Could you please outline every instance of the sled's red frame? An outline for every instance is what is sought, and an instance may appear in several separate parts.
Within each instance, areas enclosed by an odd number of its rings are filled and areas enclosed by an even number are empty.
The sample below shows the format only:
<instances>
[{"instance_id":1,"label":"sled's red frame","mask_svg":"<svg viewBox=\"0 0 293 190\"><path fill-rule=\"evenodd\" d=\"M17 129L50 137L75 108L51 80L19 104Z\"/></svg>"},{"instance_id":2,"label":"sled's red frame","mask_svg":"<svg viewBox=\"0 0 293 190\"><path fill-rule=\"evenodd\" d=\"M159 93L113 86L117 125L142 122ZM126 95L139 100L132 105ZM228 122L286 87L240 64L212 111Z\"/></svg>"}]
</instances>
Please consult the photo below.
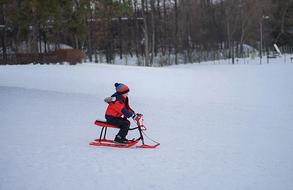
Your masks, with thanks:
<instances>
[{"instance_id":1,"label":"sled's red frame","mask_svg":"<svg viewBox=\"0 0 293 190\"><path fill-rule=\"evenodd\" d=\"M138 129L140 136L140 137L126 144L118 144L113 141L114 140L109 140L106 138L107 128L115 128L119 129L119 127L114 125L112 125L104 121L96 120L95 123L96 126L102 127L99 138L94 140L95 141L90 142L90 145L95 146L102 146L118 148L128 148L133 147L140 141L141 141L142 145L138 146L135 146L135 148L155 148L159 146L161 144L153 140L153 142L157 143L154 145L149 145L145 144L144 140L143 131L146 130L146 127L142 124L143 116L142 114L139 114L136 120L137 127L129 129L130 130Z\"/></svg>"}]
</instances>

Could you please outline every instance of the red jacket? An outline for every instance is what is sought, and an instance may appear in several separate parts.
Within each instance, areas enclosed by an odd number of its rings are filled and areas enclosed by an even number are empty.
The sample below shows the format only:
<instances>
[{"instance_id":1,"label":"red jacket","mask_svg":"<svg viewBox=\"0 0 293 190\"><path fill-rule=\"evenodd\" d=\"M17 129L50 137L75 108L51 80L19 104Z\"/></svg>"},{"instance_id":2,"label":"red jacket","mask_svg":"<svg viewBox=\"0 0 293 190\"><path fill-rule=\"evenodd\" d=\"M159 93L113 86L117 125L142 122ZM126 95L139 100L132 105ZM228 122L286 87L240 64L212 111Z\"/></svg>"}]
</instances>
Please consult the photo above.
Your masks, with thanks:
<instances>
[{"instance_id":1,"label":"red jacket","mask_svg":"<svg viewBox=\"0 0 293 190\"><path fill-rule=\"evenodd\" d=\"M128 97L125 98L121 95L117 93L116 93L111 96L116 98L116 100L114 101L109 103L109 104L106 110L105 115L106 119L109 119L113 117L122 117L123 115L128 118L132 116L135 112L130 108L129 104Z\"/></svg>"}]
</instances>

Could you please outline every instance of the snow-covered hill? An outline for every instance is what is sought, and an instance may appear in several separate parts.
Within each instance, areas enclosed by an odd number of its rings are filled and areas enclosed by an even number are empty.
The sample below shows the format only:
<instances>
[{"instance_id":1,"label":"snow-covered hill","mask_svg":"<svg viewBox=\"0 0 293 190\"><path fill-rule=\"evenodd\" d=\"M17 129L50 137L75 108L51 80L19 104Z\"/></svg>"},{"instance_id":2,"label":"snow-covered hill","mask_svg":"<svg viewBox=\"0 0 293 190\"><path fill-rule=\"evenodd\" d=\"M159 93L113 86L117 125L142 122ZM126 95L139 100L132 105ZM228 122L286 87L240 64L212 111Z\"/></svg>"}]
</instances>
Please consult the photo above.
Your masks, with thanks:
<instances>
[{"instance_id":1,"label":"snow-covered hill","mask_svg":"<svg viewBox=\"0 0 293 190\"><path fill-rule=\"evenodd\" d=\"M287 190L293 189L293 137L293 97L293 64L282 64L281 58L279 63L270 64L226 65L200 64L172 66L165 68L150 68L96 64L86 64L74 66L64 65L0 66L0 190L63 190L67 189L76 190L116 189L123 190L175 190L180 189L229 190L274 190L278 189ZM95 119L103 119L106 106L102 99L114 93L114 82L122 82L130 87L130 103L135 111L143 113L145 117L145 124L148 128L148 135L159 141L162 145L154 150L140 149L119 149L90 147L88 143L98 136L99 129L92 124ZM135 132L130 132L129 138L136 136ZM109 136L114 136L117 131L112 131Z\"/></svg>"}]
</instances>

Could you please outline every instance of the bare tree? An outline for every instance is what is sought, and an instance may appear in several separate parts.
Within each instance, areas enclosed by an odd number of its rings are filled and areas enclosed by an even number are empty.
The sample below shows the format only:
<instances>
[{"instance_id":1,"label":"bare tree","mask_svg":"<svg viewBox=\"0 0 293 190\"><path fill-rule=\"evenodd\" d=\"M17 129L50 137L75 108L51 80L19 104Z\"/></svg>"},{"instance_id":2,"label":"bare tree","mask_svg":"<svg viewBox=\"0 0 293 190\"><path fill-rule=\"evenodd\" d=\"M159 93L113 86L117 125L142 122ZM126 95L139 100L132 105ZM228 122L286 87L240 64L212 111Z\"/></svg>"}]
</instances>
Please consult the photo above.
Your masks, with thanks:
<instances>
[{"instance_id":1,"label":"bare tree","mask_svg":"<svg viewBox=\"0 0 293 190\"><path fill-rule=\"evenodd\" d=\"M277 42L281 35L285 33L285 29L286 17L289 13L289 8L293 6L293 0L288 0L286 1L282 1L277 4L276 3L276 7L279 7L275 10L279 13L277 15L278 17L275 22L276 23L276 27L279 28L279 31L277 36L275 40Z\"/></svg>"},{"instance_id":2,"label":"bare tree","mask_svg":"<svg viewBox=\"0 0 293 190\"><path fill-rule=\"evenodd\" d=\"M150 65L151 67L153 64L155 52L155 27L156 29L155 24L155 0L150 0L151 4L150 2L151 8L151 32L152 30L151 35L151 46L152 44L151 49Z\"/></svg>"},{"instance_id":3,"label":"bare tree","mask_svg":"<svg viewBox=\"0 0 293 190\"><path fill-rule=\"evenodd\" d=\"M175 19L174 24L175 30L174 39L175 59L175 64L178 64L178 7L177 0L174 0L174 8L175 16L174 20Z\"/></svg>"},{"instance_id":4,"label":"bare tree","mask_svg":"<svg viewBox=\"0 0 293 190\"><path fill-rule=\"evenodd\" d=\"M144 47L145 60L144 65L146 66L150 66L150 61L149 50L149 46L148 29L148 25L147 21L146 8L148 5L147 1L143 0L141 1L142 5L142 13L144 24L142 25L144 25L143 29L144 39L143 41Z\"/></svg>"},{"instance_id":5,"label":"bare tree","mask_svg":"<svg viewBox=\"0 0 293 190\"><path fill-rule=\"evenodd\" d=\"M5 15L4 10L5 10L4 6L6 5L2 4L0 6L0 27L2 46L2 54L4 63L8 62L7 61L6 46L6 33L5 29L6 31L5 20Z\"/></svg>"}]
</instances>

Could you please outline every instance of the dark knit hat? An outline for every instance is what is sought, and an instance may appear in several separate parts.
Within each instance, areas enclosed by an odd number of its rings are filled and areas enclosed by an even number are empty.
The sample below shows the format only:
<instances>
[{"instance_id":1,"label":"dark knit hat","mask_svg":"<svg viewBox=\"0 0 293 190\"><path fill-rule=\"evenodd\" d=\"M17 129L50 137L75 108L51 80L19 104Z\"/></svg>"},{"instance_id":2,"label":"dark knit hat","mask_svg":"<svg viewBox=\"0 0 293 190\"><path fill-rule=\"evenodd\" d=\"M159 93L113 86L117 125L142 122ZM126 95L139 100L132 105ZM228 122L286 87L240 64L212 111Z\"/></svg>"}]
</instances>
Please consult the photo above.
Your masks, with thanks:
<instances>
[{"instance_id":1,"label":"dark knit hat","mask_svg":"<svg viewBox=\"0 0 293 190\"><path fill-rule=\"evenodd\" d=\"M115 84L116 92L117 92L121 94L124 94L129 92L129 90L128 86L121 83L115 83L114 86Z\"/></svg>"}]
</instances>

